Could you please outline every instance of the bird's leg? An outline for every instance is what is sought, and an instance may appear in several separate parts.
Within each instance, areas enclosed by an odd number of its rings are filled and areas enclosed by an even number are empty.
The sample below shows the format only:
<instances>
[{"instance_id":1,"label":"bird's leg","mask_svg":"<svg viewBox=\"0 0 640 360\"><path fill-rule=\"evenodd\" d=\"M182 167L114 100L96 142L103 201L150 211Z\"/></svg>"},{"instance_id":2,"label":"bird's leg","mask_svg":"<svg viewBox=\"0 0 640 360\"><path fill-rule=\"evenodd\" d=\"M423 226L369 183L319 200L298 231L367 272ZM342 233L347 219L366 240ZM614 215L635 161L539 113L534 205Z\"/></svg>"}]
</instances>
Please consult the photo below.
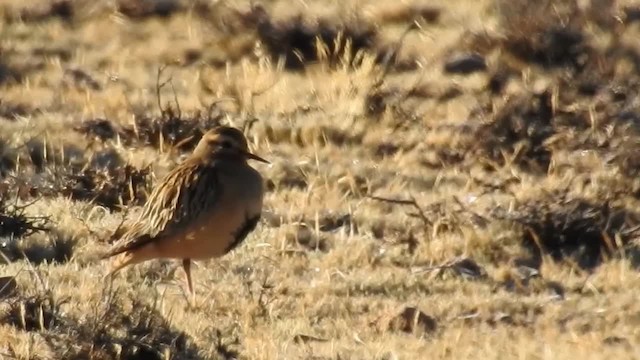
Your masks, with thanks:
<instances>
[{"instance_id":1,"label":"bird's leg","mask_svg":"<svg viewBox=\"0 0 640 360\"><path fill-rule=\"evenodd\" d=\"M191 305L195 305L195 293L193 287L191 273L191 260L187 258L183 260L182 264L184 269L185 274L185 278L189 292Z\"/></svg>"}]
</instances>

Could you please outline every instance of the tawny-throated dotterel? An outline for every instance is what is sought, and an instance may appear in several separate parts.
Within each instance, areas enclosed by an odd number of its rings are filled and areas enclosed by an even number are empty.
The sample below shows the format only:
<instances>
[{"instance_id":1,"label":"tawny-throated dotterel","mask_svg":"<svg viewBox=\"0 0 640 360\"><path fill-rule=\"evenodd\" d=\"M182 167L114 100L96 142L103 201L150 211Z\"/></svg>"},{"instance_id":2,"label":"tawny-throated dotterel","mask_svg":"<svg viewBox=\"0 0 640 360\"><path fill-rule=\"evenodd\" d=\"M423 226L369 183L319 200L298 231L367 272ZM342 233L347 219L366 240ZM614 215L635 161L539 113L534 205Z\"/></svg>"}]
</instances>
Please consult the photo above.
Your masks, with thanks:
<instances>
[{"instance_id":1,"label":"tawny-throated dotterel","mask_svg":"<svg viewBox=\"0 0 640 360\"><path fill-rule=\"evenodd\" d=\"M187 159L172 170L165 177L153 190L138 219L123 236L102 258L114 258L109 273L104 277L110 277L126 266L157 258L181 259L192 304L195 299L191 273L191 260L201 260L223 256L241 244L248 234L256 228L261 216L263 201L263 182L260 174L246 162L250 159L270 163L264 159L249 152L246 138L240 130L232 127L220 126L205 133L193 152Z\"/></svg>"}]
</instances>

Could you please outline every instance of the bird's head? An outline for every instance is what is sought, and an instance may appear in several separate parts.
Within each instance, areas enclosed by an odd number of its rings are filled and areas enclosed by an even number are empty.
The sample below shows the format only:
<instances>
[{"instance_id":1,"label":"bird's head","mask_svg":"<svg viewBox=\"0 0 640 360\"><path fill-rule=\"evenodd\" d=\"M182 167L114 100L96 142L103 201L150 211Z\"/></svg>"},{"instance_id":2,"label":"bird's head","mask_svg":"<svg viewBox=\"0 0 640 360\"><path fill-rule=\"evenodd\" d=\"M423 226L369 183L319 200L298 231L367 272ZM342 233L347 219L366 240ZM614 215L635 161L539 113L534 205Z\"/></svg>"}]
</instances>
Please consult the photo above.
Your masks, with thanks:
<instances>
[{"instance_id":1,"label":"bird's head","mask_svg":"<svg viewBox=\"0 0 640 360\"><path fill-rule=\"evenodd\" d=\"M249 152L247 140L242 132L236 128L225 126L219 126L205 133L194 151L194 154L207 157L217 157L222 156L239 157L243 159L251 159L263 162L268 164L268 161L250 152Z\"/></svg>"}]
</instances>

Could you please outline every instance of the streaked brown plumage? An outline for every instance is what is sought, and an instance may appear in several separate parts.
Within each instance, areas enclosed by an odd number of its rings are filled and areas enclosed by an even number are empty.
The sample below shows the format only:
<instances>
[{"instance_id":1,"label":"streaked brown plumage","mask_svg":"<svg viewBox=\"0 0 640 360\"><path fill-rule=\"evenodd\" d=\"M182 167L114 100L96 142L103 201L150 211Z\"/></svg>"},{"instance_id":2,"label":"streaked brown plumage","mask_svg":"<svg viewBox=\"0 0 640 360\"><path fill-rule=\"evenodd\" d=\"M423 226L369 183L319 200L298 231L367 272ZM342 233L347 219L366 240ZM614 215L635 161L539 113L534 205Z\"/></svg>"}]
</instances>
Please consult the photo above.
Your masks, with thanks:
<instances>
[{"instance_id":1,"label":"streaked brown plumage","mask_svg":"<svg viewBox=\"0 0 640 360\"><path fill-rule=\"evenodd\" d=\"M192 259L205 259L222 256L237 247L256 226L260 218L263 199L263 188L261 175L247 163L247 159L269 162L249 152L247 142L241 131L231 127L222 126L206 132L191 156L171 171L153 191L137 221L102 258L116 257L107 276L111 276L126 266L157 258L182 258L188 288L193 300L194 294L190 269Z\"/></svg>"}]
</instances>

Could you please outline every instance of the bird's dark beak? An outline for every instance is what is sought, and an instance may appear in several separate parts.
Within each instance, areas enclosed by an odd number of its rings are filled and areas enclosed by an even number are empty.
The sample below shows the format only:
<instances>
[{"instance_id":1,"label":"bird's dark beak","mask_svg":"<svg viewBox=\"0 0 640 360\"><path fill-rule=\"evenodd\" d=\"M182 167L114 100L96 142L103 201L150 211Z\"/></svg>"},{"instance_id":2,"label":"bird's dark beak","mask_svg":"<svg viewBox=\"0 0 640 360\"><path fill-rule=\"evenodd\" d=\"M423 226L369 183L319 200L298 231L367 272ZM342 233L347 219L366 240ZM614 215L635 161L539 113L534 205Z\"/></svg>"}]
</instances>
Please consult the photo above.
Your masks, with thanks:
<instances>
[{"instance_id":1,"label":"bird's dark beak","mask_svg":"<svg viewBox=\"0 0 640 360\"><path fill-rule=\"evenodd\" d=\"M249 152L244 152L245 157L265 163L270 164L270 162L256 155Z\"/></svg>"}]
</instances>

